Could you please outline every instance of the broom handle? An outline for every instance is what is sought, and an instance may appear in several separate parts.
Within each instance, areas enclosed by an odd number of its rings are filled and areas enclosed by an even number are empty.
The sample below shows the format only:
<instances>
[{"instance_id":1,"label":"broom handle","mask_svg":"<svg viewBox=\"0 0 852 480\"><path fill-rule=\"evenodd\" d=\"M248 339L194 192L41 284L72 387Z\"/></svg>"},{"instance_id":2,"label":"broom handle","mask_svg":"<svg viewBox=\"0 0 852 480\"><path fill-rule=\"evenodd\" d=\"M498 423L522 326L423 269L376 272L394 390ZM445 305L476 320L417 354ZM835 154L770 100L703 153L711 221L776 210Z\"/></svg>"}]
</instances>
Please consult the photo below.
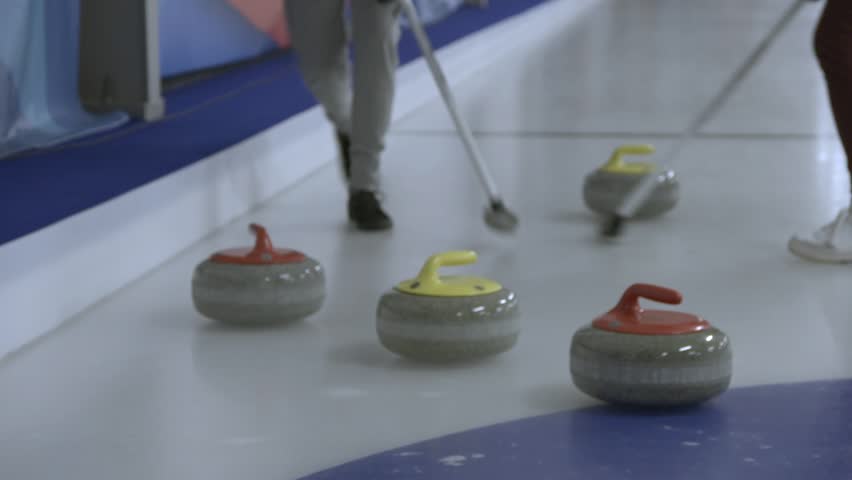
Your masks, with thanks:
<instances>
[{"instance_id":1,"label":"broom handle","mask_svg":"<svg viewBox=\"0 0 852 480\"><path fill-rule=\"evenodd\" d=\"M698 133L704 125L725 103L738 84L742 81L751 69L770 47L774 40L792 20L806 3L813 0L794 0L771 30L739 67L728 81L689 127L689 128L680 135L671 151L666 155L665 169L669 169L689 139ZM655 172L643 178L641 182L633 189L616 209L616 213L623 218L631 218L650 197L658 181L658 176Z\"/></svg>"},{"instance_id":2,"label":"broom handle","mask_svg":"<svg viewBox=\"0 0 852 480\"><path fill-rule=\"evenodd\" d=\"M434 51L417 13L416 9L411 0L399 0L408 19L413 33L422 52L454 123L461 136L466 149L473 162L480 180L486 188L492 202L499 201L500 196L496 184L485 167L482 155L467 124L460 114L458 107L441 68L435 57Z\"/></svg>"}]
</instances>

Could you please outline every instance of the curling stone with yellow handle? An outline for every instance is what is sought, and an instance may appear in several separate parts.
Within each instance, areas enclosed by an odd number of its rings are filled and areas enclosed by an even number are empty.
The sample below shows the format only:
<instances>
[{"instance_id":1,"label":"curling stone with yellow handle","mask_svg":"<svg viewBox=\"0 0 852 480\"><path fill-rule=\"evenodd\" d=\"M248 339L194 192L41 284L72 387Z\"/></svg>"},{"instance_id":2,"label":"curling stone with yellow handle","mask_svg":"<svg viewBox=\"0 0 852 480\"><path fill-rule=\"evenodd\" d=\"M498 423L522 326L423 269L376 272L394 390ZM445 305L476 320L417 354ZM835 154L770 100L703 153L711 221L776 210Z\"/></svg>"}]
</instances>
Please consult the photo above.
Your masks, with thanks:
<instances>
[{"instance_id":1,"label":"curling stone with yellow handle","mask_svg":"<svg viewBox=\"0 0 852 480\"><path fill-rule=\"evenodd\" d=\"M250 227L257 238L254 247L227 250L214 254L196 267L192 281L192 294L195 307L204 316L224 323L244 325L257 325L293 322L304 318L319 310L325 298L325 275L322 266L315 260L298 251L274 247L265 228L253 223Z\"/></svg>"},{"instance_id":2,"label":"curling stone with yellow handle","mask_svg":"<svg viewBox=\"0 0 852 480\"><path fill-rule=\"evenodd\" d=\"M493 280L468 276L439 276L438 270L443 266L457 266L475 263L477 256L474 251L451 251L432 256L426 262L417 277L400 283L381 297L377 310L377 331L381 344L398 355L422 362L447 362L468 361L496 355L511 349L520 335L520 320L517 297L514 293Z\"/></svg>"},{"instance_id":3,"label":"curling stone with yellow handle","mask_svg":"<svg viewBox=\"0 0 852 480\"><path fill-rule=\"evenodd\" d=\"M674 208L679 198L679 183L673 171L669 170L657 173L655 164L643 162L625 162L622 158L626 155L648 155L656 152L652 145L623 145L615 150L607 163L587 176L584 183L583 194L586 205L595 212L606 215L613 214L627 196L640 182L646 175L657 175L657 184L650 198L636 213L636 217L647 218L661 215Z\"/></svg>"}]
</instances>

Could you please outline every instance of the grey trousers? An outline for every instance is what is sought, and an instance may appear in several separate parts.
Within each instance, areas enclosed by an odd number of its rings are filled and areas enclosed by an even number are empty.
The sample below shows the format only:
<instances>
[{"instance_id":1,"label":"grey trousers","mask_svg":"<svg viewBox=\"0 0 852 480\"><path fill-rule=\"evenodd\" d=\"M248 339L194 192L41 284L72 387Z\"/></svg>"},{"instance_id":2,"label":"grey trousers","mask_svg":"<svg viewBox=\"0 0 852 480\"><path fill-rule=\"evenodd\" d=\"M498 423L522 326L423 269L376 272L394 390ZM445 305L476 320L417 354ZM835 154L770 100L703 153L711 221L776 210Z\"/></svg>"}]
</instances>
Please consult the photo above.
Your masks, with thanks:
<instances>
[{"instance_id":1,"label":"grey trousers","mask_svg":"<svg viewBox=\"0 0 852 480\"><path fill-rule=\"evenodd\" d=\"M397 2L381 3L375 0L351 0L351 19L354 60L351 89L343 0L288 0L286 6L292 43L303 78L308 88L324 109L326 115L339 131L348 135L351 142L350 153L352 164L350 190L378 190L380 158L389 124L395 90L395 75L399 62L398 52L400 7Z\"/></svg>"}]
</instances>

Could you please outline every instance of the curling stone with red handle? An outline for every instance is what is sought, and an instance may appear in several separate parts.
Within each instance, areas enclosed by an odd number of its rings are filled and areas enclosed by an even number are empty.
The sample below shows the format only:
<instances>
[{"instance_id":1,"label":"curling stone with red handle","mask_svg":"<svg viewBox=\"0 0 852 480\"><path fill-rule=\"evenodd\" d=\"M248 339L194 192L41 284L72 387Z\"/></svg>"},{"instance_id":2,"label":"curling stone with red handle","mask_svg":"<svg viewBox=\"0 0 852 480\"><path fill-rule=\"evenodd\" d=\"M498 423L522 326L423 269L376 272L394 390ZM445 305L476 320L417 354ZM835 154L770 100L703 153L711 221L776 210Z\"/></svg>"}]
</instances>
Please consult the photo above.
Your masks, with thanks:
<instances>
[{"instance_id":1,"label":"curling stone with red handle","mask_svg":"<svg viewBox=\"0 0 852 480\"><path fill-rule=\"evenodd\" d=\"M514 346L520 334L518 300L515 294L495 281L484 278L463 276L438 276L438 269L442 266L473 264L477 257L473 251L451 251L429 257L417 278L402 282L381 297L377 310L377 332L382 345L398 355L419 361L436 363L475 360L505 352Z\"/></svg>"},{"instance_id":2,"label":"curling stone with red handle","mask_svg":"<svg viewBox=\"0 0 852 480\"><path fill-rule=\"evenodd\" d=\"M656 151L652 145L623 145L614 151L608 163L588 175L585 180L583 190L584 201L589 208L595 212L606 215L612 215L625 199L646 175L657 175L657 183L653 192L646 202L636 213L636 218L647 218L661 215L674 208L679 198L679 183L673 170L658 172L654 164L639 162L625 163L622 158L626 154L647 155Z\"/></svg>"},{"instance_id":3,"label":"curling stone with red handle","mask_svg":"<svg viewBox=\"0 0 852 480\"><path fill-rule=\"evenodd\" d=\"M253 223L250 227L256 236L255 247L232 249L216 253L196 267L192 281L192 294L195 307L204 316L222 322L231 324L254 325L293 322L304 318L321 309L325 296L325 280L323 268L317 261L298 251L274 247L265 228Z\"/></svg>"},{"instance_id":4,"label":"curling stone with red handle","mask_svg":"<svg viewBox=\"0 0 852 480\"><path fill-rule=\"evenodd\" d=\"M671 304L679 304L682 300L681 294L674 290L647 284L635 284L628 288L617 305L610 311L576 332L571 345L571 370L573 381L578 388L589 395L610 403L654 407L669 407L701 403L723 393L730 384L732 373L732 355L729 337L700 317L680 312L642 309L639 304L640 297Z\"/></svg>"}]
</instances>

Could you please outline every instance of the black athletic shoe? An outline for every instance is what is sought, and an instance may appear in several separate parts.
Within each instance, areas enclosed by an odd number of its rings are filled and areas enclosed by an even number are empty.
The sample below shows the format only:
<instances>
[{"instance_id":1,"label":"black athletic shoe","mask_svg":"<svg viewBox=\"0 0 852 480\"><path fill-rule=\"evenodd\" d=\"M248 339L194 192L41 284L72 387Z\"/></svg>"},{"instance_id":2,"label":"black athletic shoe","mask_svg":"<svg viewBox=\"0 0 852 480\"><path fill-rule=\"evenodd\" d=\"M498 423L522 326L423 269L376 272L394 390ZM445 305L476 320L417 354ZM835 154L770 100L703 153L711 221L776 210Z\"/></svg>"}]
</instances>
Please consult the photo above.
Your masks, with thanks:
<instances>
[{"instance_id":1,"label":"black athletic shoe","mask_svg":"<svg viewBox=\"0 0 852 480\"><path fill-rule=\"evenodd\" d=\"M340 156L341 168L347 181L351 178L351 173L350 140L347 135L338 131L336 134L338 145L340 152Z\"/></svg>"},{"instance_id":2,"label":"black athletic shoe","mask_svg":"<svg viewBox=\"0 0 852 480\"><path fill-rule=\"evenodd\" d=\"M375 193L370 191L360 190L350 194L348 205L348 212L350 220L361 230L375 231L380 230L386 230L392 228L392 221L389 217L383 210Z\"/></svg>"}]
</instances>

